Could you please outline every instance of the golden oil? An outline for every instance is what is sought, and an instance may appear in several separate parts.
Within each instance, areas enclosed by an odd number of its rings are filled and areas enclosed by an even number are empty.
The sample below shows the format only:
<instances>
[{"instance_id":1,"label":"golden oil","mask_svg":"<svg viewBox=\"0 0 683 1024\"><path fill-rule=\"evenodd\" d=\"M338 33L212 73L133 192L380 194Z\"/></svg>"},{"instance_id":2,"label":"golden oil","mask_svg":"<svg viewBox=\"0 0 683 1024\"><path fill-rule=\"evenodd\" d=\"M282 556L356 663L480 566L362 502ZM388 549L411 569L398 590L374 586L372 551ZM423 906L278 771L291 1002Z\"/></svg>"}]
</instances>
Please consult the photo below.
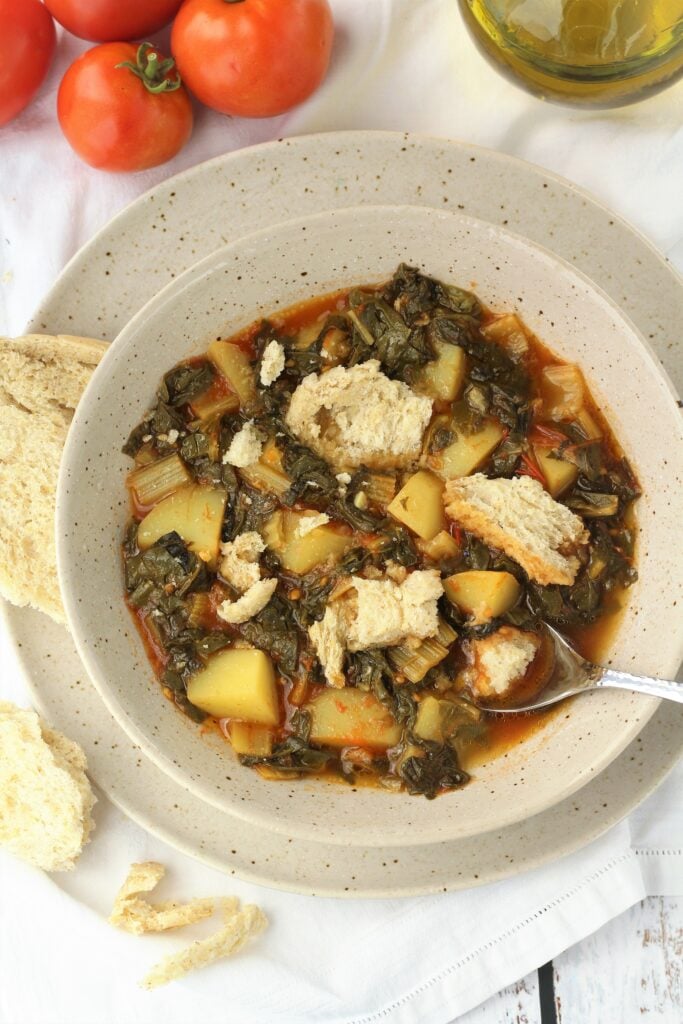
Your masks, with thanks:
<instances>
[{"instance_id":1,"label":"golden oil","mask_svg":"<svg viewBox=\"0 0 683 1024\"><path fill-rule=\"evenodd\" d=\"M459 0L465 21L482 51L499 70L538 95L567 103L614 106L637 101L667 86L683 74L683 0Z\"/></svg>"}]
</instances>

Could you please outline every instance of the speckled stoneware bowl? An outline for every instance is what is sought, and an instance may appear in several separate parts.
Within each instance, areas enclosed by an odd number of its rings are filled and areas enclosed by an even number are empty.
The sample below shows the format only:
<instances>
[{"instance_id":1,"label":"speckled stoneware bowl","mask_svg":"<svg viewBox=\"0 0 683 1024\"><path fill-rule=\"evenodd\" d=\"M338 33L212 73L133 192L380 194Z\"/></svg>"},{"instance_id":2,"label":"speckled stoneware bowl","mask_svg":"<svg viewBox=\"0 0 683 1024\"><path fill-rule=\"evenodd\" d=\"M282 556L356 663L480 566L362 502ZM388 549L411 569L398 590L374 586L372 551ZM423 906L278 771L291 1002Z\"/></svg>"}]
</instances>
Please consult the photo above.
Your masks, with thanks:
<instances>
[{"instance_id":1,"label":"speckled stoneware bowl","mask_svg":"<svg viewBox=\"0 0 683 1024\"><path fill-rule=\"evenodd\" d=\"M654 675L669 672L679 656L673 589L662 590L661 579L681 578L673 569L677 523L670 495L682 468L674 466L680 429L675 401L648 348L610 300L577 272L546 251L499 228L468 218L419 207L365 207L321 214L252 235L208 257L164 289L125 327L97 370L75 416L62 466L58 499L57 532L60 579L69 622L82 658L105 702L127 732L158 765L198 796L234 814L279 832L331 842L376 845L428 843L482 833L531 816L567 797L617 756L654 712L657 701L623 693L595 694L572 703L531 739L477 769L470 785L433 803L369 788L356 791L318 780L271 783L239 765L226 742L205 738L162 697L124 603L119 545L129 509L123 481L130 462L120 454L121 444L151 402L161 374L179 360L202 351L215 335L228 336L263 315L343 286L386 279L403 259L439 277L473 287L493 309L517 309L544 341L565 358L578 361L639 474L645 493L640 505L640 580L635 586L615 644L620 667Z\"/></svg>"}]
</instances>

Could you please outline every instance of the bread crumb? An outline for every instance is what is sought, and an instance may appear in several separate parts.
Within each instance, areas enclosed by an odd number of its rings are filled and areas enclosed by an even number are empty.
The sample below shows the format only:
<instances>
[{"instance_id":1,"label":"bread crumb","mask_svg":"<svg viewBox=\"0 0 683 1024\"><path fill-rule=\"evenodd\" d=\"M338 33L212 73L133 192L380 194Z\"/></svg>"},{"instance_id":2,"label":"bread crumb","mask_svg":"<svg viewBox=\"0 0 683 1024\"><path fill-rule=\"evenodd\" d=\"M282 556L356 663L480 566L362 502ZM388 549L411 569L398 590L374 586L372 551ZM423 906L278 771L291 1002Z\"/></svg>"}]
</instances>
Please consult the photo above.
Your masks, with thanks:
<instances>
[{"instance_id":1,"label":"bread crumb","mask_svg":"<svg viewBox=\"0 0 683 1024\"><path fill-rule=\"evenodd\" d=\"M268 387L277 379L284 369L285 363L285 354L283 346L276 340L273 340L268 343L263 353L260 371L260 382L264 387Z\"/></svg>"},{"instance_id":2,"label":"bread crumb","mask_svg":"<svg viewBox=\"0 0 683 1024\"><path fill-rule=\"evenodd\" d=\"M269 578L253 583L245 593L235 602L225 601L217 608L217 614L223 621L233 624L240 624L247 621L262 610L269 602L277 586L277 578Z\"/></svg>"},{"instance_id":3,"label":"bread crumb","mask_svg":"<svg viewBox=\"0 0 683 1024\"><path fill-rule=\"evenodd\" d=\"M303 537L317 528L324 525L330 521L330 517L325 513L321 513L310 515L304 514L299 521L295 533L295 537Z\"/></svg>"},{"instance_id":4,"label":"bread crumb","mask_svg":"<svg viewBox=\"0 0 683 1024\"><path fill-rule=\"evenodd\" d=\"M533 580L543 585L557 584L572 585L580 565L576 552L588 541L588 533L581 519L546 492L538 481L527 476L508 479L490 479L482 474L447 481L444 494L445 509L450 518L488 544L503 551L517 562Z\"/></svg>"},{"instance_id":5,"label":"bread crumb","mask_svg":"<svg viewBox=\"0 0 683 1024\"><path fill-rule=\"evenodd\" d=\"M46 871L72 870L94 827L91 811L96 799L86 775L87 761L80 746L47 726L32 710L21 709L8 702L0 702L0 843L17 856Z\"/></svg>"},{"instance_id":6,"label":"bread crumb","mask_svg":"<svg viewBox=\"0 0 683 1024\"><path fill-rule=\"evenodd\" d=\"M482 639L478 639L470 641L470 652L473 663L471 668L465 674L474 692L483 697L500 697L508 695L515 685L521 681L540 648L541 640L536 634L509 626L503 626L493 634Z\"/></svg>"},{"instance_id":7,"label":"bread crumb","mask_svg":"<svg viewBox=\"0 0 683 1024\"><path fill-rule=\"evenodd\" d=\"M253 421L249 420L244 425L239 432L235 434L228 449L223 456L223 464L229 464L239 468L247 468L259 460L265 440Z\"/></svg>"},{"instance_id":8,"label":"bread crumb","mask_svg":"<svg viewBox=\"0 0 683 1024\"><path fill-rule=\"evenodd\" d=\"M343 670L344 656L344 648L348 624L346 614L346 603L342 601L336 601L327 605L323 619L313 624L309 629L309 637L315 649L329 685L335 688L341 688L345 686L345 678Z\"/></svg>"},{"instance_id":9,"label":"bread crumb","mask_svg":"<svg viewBox=\"0 0 683 1024\"><path fill-rule=\"evenodd\" d=\"M238 592L243 593L260 580L261 573L259 562L259 556L265 549L265 544L259 533L255 531L249 531L239 535L231 542L223 543L221 547L222 559L220 565L220 573Z\"/></svg>"},{"instance_id":10,"label":"bread crumb","mask_svg":"<svg viewBox=\"0 0 683 1024\"><path fill-rule=\"evenodd\" d=\"M293 393L286 416L287 424L297 438L342 471L362 464L372 468L378 468L407 465L418 457L424 431L431 417L432 403L430 399L416 394L403 382L390 379L381 372L379 360L371 360L349 368L338 366L319 376L312 374L306 377Z\"/></svg>"},{"instance_id":11,"label":"bread crumb","mask_svg":"<svg viewBox=\"0 0 683 1024\"><path fill-rule=\"evenodd\" d=\"M195 899L183 904L170 901L166 901L154 904L143 898L143 894L152 891L159 883L165 875L165 868L157 862L132 863L127 877L117 895L109 920L110 924L134 934L142 934L178 928L193 923L210 916L214 910L216 901L212 899Z\"/></svg>"},{"instance_id":12,"label":"bread crumb","mask_svg":"<svg viewBox=\"0 0 683 1024\"><path fill-rule=\"evenodd\" d=\"M179 435L179 431L176 429L172 429L168 431L167 438L168 443L175 444L178 439Z\"/></svg>"},{"instance_id":13,"label":"bread crumb","mask_svg":"<svg viewBox=\"0 0 683 1024\"><path fill-rule=\"evenodd\" d=\"M149 990L182 977L193 970L199 969L237 952L252 938L264 931L268 923L266 916L258 907L250 904L238 910L238 901L234 899L225 899L223 903L224 926L217 933L203 940L198 940L185 949L164 958L154 966L141 983L141 987Z\"/></svg>"}]
</instances>

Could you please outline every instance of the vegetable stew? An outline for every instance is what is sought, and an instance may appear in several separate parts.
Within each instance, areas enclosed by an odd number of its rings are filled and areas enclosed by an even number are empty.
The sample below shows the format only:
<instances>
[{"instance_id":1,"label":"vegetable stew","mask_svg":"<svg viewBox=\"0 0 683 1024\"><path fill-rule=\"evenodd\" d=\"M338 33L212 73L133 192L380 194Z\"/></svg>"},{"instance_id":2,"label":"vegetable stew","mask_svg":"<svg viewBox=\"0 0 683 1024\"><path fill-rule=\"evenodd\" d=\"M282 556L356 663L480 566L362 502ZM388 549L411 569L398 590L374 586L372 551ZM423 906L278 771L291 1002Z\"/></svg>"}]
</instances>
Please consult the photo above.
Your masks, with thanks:
<instances>
[{"instance_id":1,"label":"vegetable stew","mask_svg":"<svg viewBox=\"0 0 683 1024\"><path fill-rule=\"evenodd\" d=\"M634 504L639 485L576 365L565 364L539 342L514 313L492 313L472 293L401 265L389 282L317 298L209 345L205 355L185 361L163 376L155 402L123 447L135 464L127 478L132 513L123 544L126 597L165 695L193 720L220 728L241 761L270 780L322 774L432 797L468 782L468 767L507 739L519 742L548 715L501 717L478 709L477 696L501 700L540 687L553 669L542 623L558 627L585 656L597 658L634 579ZM571 567L571 583L540 583L507 552L486 542L486 529L464 526L446 512L448 488L463 477L473 482L499 481L504 501L532 500L550 521L574 524L574 541L550 553Z\"/></svg>"}]
</instances>

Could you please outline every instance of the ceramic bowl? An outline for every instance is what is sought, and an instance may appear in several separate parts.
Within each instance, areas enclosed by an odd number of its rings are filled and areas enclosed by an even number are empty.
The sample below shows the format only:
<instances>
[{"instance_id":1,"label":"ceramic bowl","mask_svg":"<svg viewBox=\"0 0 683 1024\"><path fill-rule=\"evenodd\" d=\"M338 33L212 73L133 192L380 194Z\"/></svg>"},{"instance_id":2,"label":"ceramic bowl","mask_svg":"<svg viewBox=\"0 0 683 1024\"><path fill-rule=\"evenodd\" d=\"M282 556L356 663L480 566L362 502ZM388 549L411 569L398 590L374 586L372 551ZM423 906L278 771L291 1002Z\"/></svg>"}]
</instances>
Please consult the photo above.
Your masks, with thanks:
<instances>
[{"instance_id":1,"label":"ceramic bowl","mask_svg":"<svg viewBox=\"0 0 683 1024\"><path fill-rule=\"evenodd\" d=\"M61 468L57 514L58 567L67 616L82 659L107 706L147 756L196 795L229 812L282 833L337 843L386 846L429 843L487 832L538 813L570 795L616 757L649 719L658 702L622 692L594 694L568 704L541 730L503 755L480 764L469 786L431 802L381 790L351 788L322 780L267 781L239 764L224 740L203 736L161 694L124 601L120 544L129 509L123 480L131 465L121 453L122 442L151 403L161 374L183 358L201 353L215 336L227 337L259 318L303 300L350 285L386 280L401 260L409 262L438 277L470 287L494 310L517 310L533 330L562 357L579 363L638 473L645 492L639 507L639 576L613 644L613 659L622 669L664 675L680 657L674 589L681 558L673 494L681 475L680 423L671 390L646 344L609 298L569 265L528 241L482 221L426 208L364 206L291 221L242 239L206 258L165 288L128 323L97 369L74 418Z\"/></svg>"}]
</instances>

